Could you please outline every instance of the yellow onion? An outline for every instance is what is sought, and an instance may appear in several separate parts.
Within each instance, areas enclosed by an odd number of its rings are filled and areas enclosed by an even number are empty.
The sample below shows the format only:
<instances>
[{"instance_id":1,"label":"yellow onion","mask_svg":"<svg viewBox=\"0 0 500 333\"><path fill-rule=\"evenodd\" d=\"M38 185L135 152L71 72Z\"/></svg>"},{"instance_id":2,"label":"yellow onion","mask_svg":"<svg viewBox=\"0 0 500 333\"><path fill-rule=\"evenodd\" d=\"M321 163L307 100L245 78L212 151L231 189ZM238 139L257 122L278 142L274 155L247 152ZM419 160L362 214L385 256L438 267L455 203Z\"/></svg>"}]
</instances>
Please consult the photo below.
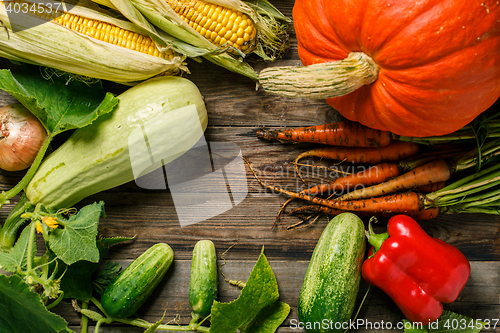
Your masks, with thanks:
<instances>
[{"instance_id":1,"label":"yellow onion","mask_svg":"<svg viewBox=\"0 0 500 333\"><path fill-rule=\"evenodd\" d=\"M47 133L45 129L38 119L27 109L21 104L16 103L0 108L0 169L8 171L17 171L26 169L32 164L38 152L46 139Z\"/></svg>"}]
</instances>

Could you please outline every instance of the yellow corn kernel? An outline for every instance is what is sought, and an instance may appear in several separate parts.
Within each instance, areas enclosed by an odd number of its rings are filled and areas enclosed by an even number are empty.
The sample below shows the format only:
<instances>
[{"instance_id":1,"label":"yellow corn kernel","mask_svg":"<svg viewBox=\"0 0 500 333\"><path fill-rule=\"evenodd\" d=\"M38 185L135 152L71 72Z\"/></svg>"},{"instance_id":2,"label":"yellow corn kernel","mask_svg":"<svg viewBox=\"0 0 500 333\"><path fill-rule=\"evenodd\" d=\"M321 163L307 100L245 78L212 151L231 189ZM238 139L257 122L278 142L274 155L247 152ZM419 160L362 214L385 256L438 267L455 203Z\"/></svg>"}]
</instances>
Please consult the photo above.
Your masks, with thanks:
<instances>
[{"instance_id":1,"label":"yellow corn kernel","mask_svg":"<svg viewBox=\"0 0 500 333\"><path fill-rule=\"evenodd\" d=\"M242 13L200 0L166 0L167 4L187 23L215 45L221 47L225 47L229 44L243 52L250 52L255 42L256 32L257 32L252 20Z\"/></svg>"},{"instance_id":2,"label":"yellow corn kernel","mask_svg":"<svg viewBox=\"0 0 500 333\"><path fill-rule=\"evenodd\" d=\"M204 27L207 23L208 22L208 18L206 16L202 16L202 18L199 23L199 25Z\"/></svg>"},{"instance_id":3,"label":"yellow corn kernel","mask_svg":"<svg viewBox=\"0 0 500 333\"><path fill-rule=\"evenodd\" d=\"M212 32L214 32L218 24L216 21L210 20L211 24L209 25L207 29Z\"/></svg>"},{"instance_id":4,"label":"yellow corn kernel","mask_svg":"<svg viewBox=\"0 0 500 333\"><path fill-rule=\"evenodd\" d=\"M239 38L242 38L244 35L244 31L240 26L236 32L236 36Z\"/></svg>"},{"instance_id":5,"label":"yellow corn kernel","mask_svg":"<svg viewBox=\"0 0 500 333\"><path fill-rule=\"evenodd\" d=\"M95 39L108 43L117 45L132 50L148 54L167 59L172 59L174 55L174 51L169 50L167 51L159 52L149 36L143 36L137 33L123 29L108 23L75 15L67 12L63 13L54 9L48 10L29 11L34 15L40 12L52 14L48 15L44 15L47 20L57 23L69 29ZM13 0L12 3L19 3L22 7L24 3L31 4L26 0ZM141 48L139 44L143 44L145 47Z\"/></svg>"}]
</instances>

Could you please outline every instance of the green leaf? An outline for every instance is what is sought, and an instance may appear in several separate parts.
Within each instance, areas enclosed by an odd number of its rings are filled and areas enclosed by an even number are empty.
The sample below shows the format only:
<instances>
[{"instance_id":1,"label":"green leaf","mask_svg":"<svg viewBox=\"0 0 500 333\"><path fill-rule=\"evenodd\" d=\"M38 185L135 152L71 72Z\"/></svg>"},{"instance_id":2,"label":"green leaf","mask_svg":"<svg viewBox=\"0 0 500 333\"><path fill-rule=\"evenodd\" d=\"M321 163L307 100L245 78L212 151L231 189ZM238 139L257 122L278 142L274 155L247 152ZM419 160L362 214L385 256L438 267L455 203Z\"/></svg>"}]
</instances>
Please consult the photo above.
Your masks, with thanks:
<instances>
[{"instance_id":1,"label":"green leaf","mask_svg":"<svg viewBox=\"0 0 500 333\"><path fill-rule=\"evenodd\" d=\"M29 290L29 287L17 275L10 276L0 275L0 327L2 333L38 333L67 332L67 322L59 316L48 311L43 304L38 294Z\"/></svg>"},{"instance_id":2,"label":"green leaf","mask_svg":"<svg viewBox=\"0 0 500 333\"><path fill-rule=\"evenodd\" d=\"M11 272L16 272L18 268L22 270L26 269L28 257L28 246L30 242L35 242L35 234L32 235L30 240L30 232L31 227L25 227L14 247L11 252L0 252L0 264L6 271ZM32 252L30 257L34 258L36 251L36 246L32 246Z\"/></svg>"},{"instance_id":3,"label":"green leaf","mask_svg":"<svg viewBox=\"0 0 500 333\"><path fill-rule=\"evenodd\" d=\"M127 237L123 237L117 236L119 237L100 238L99 241L99 245L102 246L103 250L104 251L108 252L107 251L110 247L119 243L120 243L133 240L133 238Z\"/></svg>"},{"instance_id":4,"label":"green leaf","mask_svg":"<svg viewBox=\"0 0 500 333\"><path fill-rule=\"evenodd\" d=\"M445 333L477 333L481 331L486 324L478 319L473 319L463 315L448 311L443 311L442 315L436 321L432 322L425 326L418 325L407 320L404 320L404 329L405 333L430 333L434 332Z\"/></svg>"},{"instance_id":5,"label":"green leaf","mask_svg":"<svg viewBox=\"0 0 500 333\"><path fill-rule=\"evenodd\" d=\"M69 265L81 260L84 260L96 263L99 261L99 251L96 244L96 240L99 218L103 214L104 202L99 202L84 207L75 215L66 220L58 220L62 227L53 230L49 236L49 246L56 256L64 262Z\"/></svg>"},{"instance_id":6,"label":"green leaf","mask_svg":"<svg viewBox=\"0 0 500 333\"><path fill-rule=\"evenodd\" d=\"M102 295L107 286L110 284L120 275L122 268L121 264L111 261L107 261L103 269L99 271L96 277L92 283L95 291L100 295Z\"/></svg>"},{"instance_id":7,"label":"green leaf","mask_svg":"<svg viewBox=\"0 0 500 333\"><path fill-rule=\"evenodd\" d=\"M262 250L260 256L251 273L247 282L240 295L236 300L229 303L214 302L211 312L211 333L230 333L237 332L238 328L241 332L265 332L260 330L269 325L269 327L278 327L286 317L282 318L287 308L274 305L277 301L279 297L278 288L275 276ZM266 321L263 310L266 306L275 311ZM265 331L269 333L274 331Z\"/></svg>"},{"instance_id":8,"label":"green leaf","mask_svg":"<svg viewBox=\"0 0 500 333\"><path fill-rule=\"evenodd\" d=\"M155 333L157 328L161 325L164 319L165 315L165 313L162 318L144 331L144 333Z\"/></svg>"},{"instance_id":9,"label":"green leaf","mask_svg":"<svg viewBox=\"0 0 500 333\"><path fill-rule=\"evenodd\" d=\"M92 296L92 292L95 287L93 283L93 276L99 266L99 263L95 263L83 260L68 266L62 261L59 262L60 265L59 272L65 272L61 279L60 289L64 291L65 298L74 298L81 301L89 301ZM115 237L111 238L98 238L96 242L99 253L100 260L105 257L111 245L130 240L130 238L122 237Z\"/></svg>"},{"instance_id":10,"label":"green leaf","mask_svg":"<svg viewBox=\"0 0 500 333\"><path fill-rule=\"evenodd\" d=\"M58 271L65 274L61 277L60 288L64 293L64 297L67 298L76 299L80 301L89 301L92 296L92 292L91 277L93 273L97 268L98 264L82 260L67 266L62 262Z\"/></svg>"},{"instance_id":11,"label":"green leaf","mask_svg":"<svg viewBox=\"0 0 500 333\"><path fill-rule=\"evenodd\" d=\"M262 333L275 332L278 328L284 321L290 313L290 307L288 304L278 301L269 305L261 310L251 325L244 329L240 330L241 333Z\"/></svg>"},{"instance_id":12,"label":"green leaf","mask_svg":"<svg viewBox=\"0 0 500 333\"><path fill-rule=\"evenodd\" d=\"M101 115L113 111L119 100L111 94L105 92L100 81L89 83L79 81L77 77L72 79L67 75L57 75L49 73L50 69L24 64L14 73L5 69L0 71L0 88L13 96L39 119L52 136L67 130L84 127L90 124Z\"/></svg>"}]
</instances>

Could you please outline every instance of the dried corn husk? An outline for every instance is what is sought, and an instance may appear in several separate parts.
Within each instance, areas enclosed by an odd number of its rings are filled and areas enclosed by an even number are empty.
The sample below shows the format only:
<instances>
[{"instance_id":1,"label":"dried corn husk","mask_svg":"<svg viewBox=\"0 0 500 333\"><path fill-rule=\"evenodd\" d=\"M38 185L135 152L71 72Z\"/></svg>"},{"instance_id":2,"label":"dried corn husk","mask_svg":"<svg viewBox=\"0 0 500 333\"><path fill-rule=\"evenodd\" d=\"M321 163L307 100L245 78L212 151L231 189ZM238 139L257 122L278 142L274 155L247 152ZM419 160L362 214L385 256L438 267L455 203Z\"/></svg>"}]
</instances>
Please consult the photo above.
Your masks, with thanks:
<instances>
[{"instance_id":1,"label":"dried corn husk","mask_svg":"<svg viewBox=\"0 0 500 333\"><path fill-rule=\"evenodd\" d=\"M194 58L201 56L216 64L232 71L249 77L258 82L258 76L250 65L244 61L245 55L232 53L213 44L180 18L170 6L163 0L92 0L98 3L117 10L133 23L164 41L167 45L171 37L184 42L192 47L187 49L180 46L178 50L189 57ZM257 45L253 52L261 58L267 61L272 61L282 55L288 46L287 23L291 21L282 14L266 0L259 0L245 2L240 0L206 0L209 2L243 12L252 19L257 29ZM160 36L157 31L167 33Z\"/></svg>"},{"instance_id":2,"label":"dried corn husk","mask_svg":"<svg viewBox=\"0 0 500 333\"><path fill-rule=\"evenodd\" d=\"M179 54L172 59L164 59L97 40L69 29L52 21L41 21L39 25L32 27L34 18L32 14L19 12L15 15L25 15L26 19L17 17L16 23L18 27L13 31L4 3L0 1L0 18L5 28L0 29L0 56L13 60L50 67L63 71L93 78L103 79L125 84L132 84L159 75L176 75L187 70L184 63L185 55ZM89 18L106 22L131 31L147 35L149 34L128 21L118 19L103 12L87 7L77 5L71 9L71 13ZM153 39L160 38L161 34L157 34ZM26 22L26 27L22 26L22 22Z\"/></svg>"}]
</instances>

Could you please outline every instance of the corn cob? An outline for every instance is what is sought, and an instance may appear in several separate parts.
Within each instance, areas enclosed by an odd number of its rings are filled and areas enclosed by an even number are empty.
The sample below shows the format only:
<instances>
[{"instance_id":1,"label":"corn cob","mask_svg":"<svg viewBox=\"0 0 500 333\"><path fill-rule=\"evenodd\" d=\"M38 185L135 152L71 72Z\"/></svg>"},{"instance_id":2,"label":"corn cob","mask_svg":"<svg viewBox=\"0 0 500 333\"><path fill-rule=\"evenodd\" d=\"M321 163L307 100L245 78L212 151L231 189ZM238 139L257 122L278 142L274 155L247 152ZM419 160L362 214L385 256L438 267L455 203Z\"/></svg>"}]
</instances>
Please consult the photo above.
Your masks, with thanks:
<instances>
[{"instance_id":1,"label":"corn cob","mask_svg":"<svg viewBox=\"0 0 500 333\"><path fill-rule=\"evenodd\" d=\"M92 20L68 13L65 13L60 16L55 16L58 14L53 14L53 20L58 23L72 30L96 39L133 50L159 57L170 59L174 57L175 53L171 50L160 52L150 37L138 34L101 21Z\"/></svg>"},{"instance_id":2,"label":"corn cob","mask_svg":"<svg viewBox=\"0 0 500 333\"><path fill-rule=\"evenodd\" d=\"M150 77L160 74L175 75L183 68L182 61L184 57L169 48L164 48L160 50L151 38L137 29L133 24L107 16L94 10L79 6L72 8L71 13L59 10L46 8L38 4L38 11L27 11L15 15L26 15L26 20L36 14L37 18L47 22L28 29L21 29L13 34L11 26L8 34L0 35L0 56L16 60L52 67L76 74L125 83L144 80ZM19 8L25 4L34 4L26 0L0 1L0 20L9 22L5 9L6 4L12 5L19 4ZM58 53L56 58L48 60L50 54ZM111 55L114 51L119 53Z\"/></svg>"},{"instance_id":3,"label":"corn cob","mask_svg":"<svg viewBox=\"0 0 500 333\"><path fill-rule=\"evenodd\" d=\"M292 21L286 17L267 0L251 0L247 1L237 0L91 0L101 5L119 11L132 22L161 39L159 32L176 40L176 49L187 56L196 59L203 57L215 64L234 72L247 76L253 80L258 81L258 75L250 64L245 61L246 56L251 53L267 61L272 61L283 55L288 46L288 23Z\"/></svg>"},{"instance_id":4,"label":"corn cob","mask_svg":"<svg viewBox=\"0 0 500 333\"><path fill-rule=\"evenodd\" d=\"M255 45L256 32L257 31L252 20L246 15L241 12L199 0L166 0L167 4L187 23L198 32L217 46L222 47L229 45L245 53L250 53Z\"/></svg>"}]
</instances>

